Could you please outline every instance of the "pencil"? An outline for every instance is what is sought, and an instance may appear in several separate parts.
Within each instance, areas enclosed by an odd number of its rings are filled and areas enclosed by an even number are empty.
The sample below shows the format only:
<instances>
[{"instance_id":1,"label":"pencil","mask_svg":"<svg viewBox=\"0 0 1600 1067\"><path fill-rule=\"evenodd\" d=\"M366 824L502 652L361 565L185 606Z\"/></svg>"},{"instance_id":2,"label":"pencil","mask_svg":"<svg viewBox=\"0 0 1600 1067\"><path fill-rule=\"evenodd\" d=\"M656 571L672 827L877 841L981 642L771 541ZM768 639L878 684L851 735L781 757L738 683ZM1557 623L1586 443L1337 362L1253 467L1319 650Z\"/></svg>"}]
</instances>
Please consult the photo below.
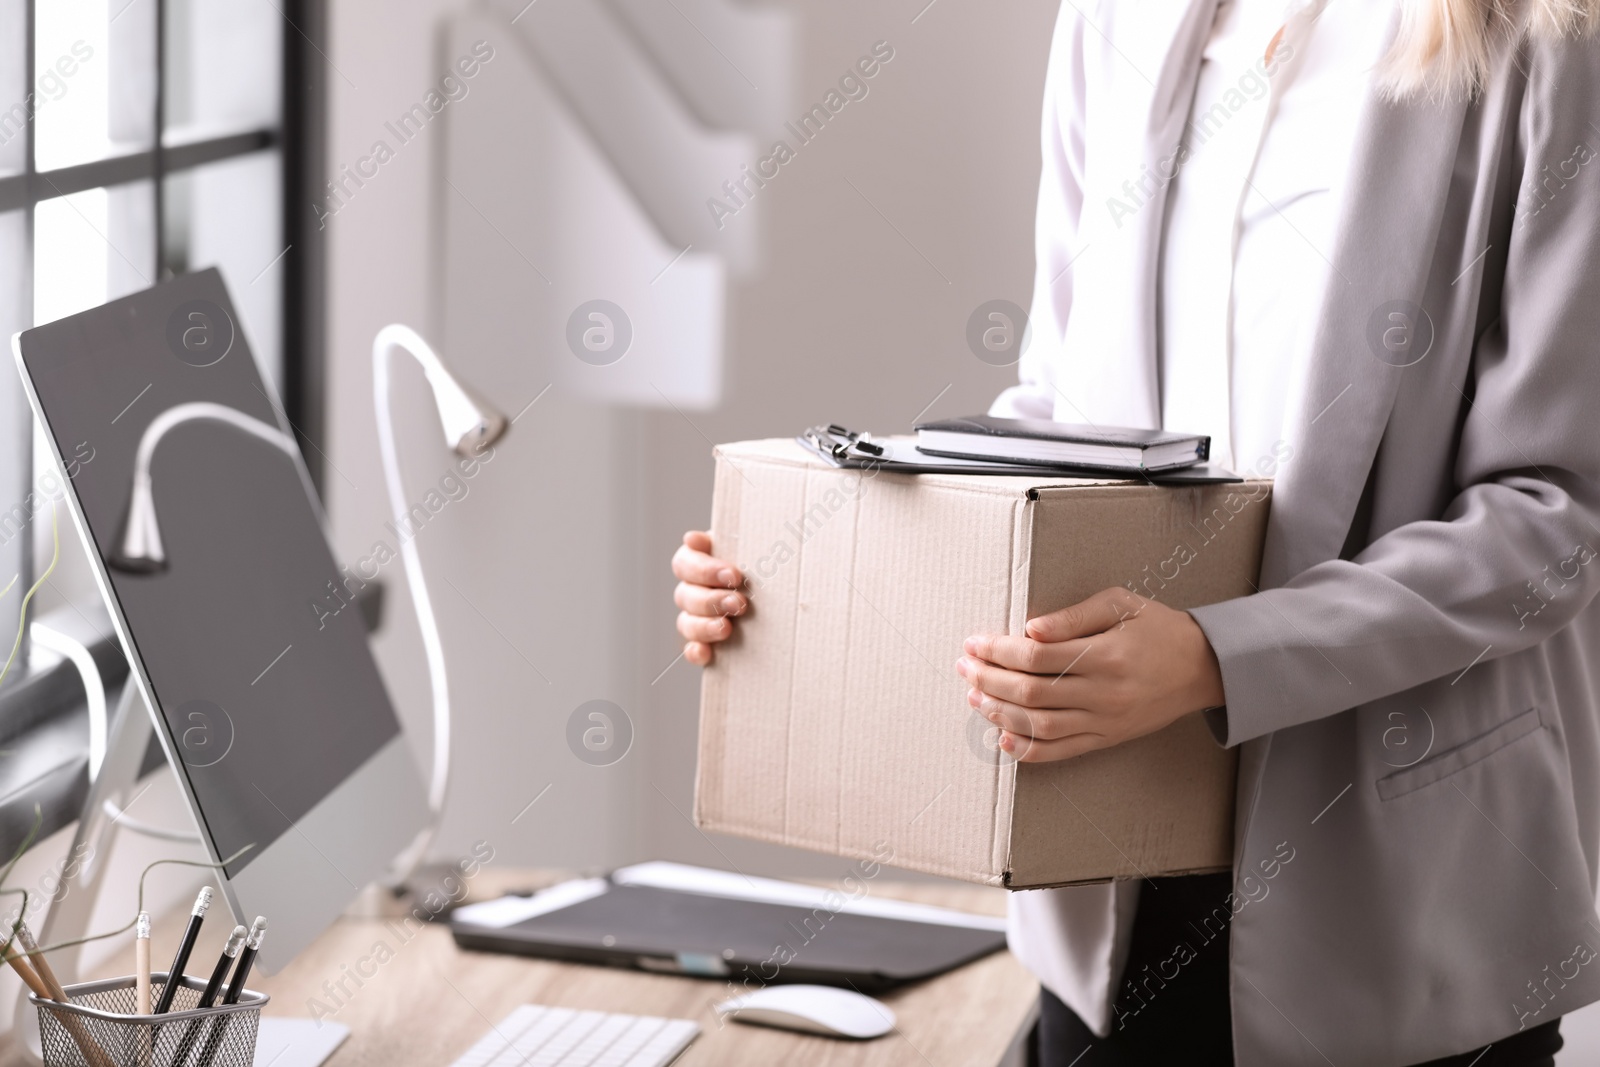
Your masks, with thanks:
<instances>
[{"instance_id":1,"label":"pencil","mask_svg":"<svg viewBox=\"0 0 1600 1067\"><path fill-rule=\"evenodd\" d=\"M232 1005L239 1002L258 951L263 941L268 922L264 916L257 916L251 926L245 946L239 957L237 967L224 999L223 1003Z\"/></svg>"},{"instance_id":2,"label":"pencil","mask_svg":"<svg viewBox=\"0 0 1600 1067\"><path fill-rule=\"evenodd\" d=\"M151 958L151 918L147 912L139 912L136 928L135 963L137 1014L144 1015L151 1015L152 999Z\"/></svg>"},{"instance_id":3,"label":"pencil","mask_svg":"<svg viewBox=\"0 0 1600 1067\"><path fill-rule=\"evenodd\" d=\"M148 912L140 911L136 922L135 965L136 1013L140 1015L150 1015L152 1010L151 945L151 920ZM149 1067L153 1059L154 1033L151 1028L141 1027L136 1048L138 1067Z\"/></svg>"},{"instance_id":4,"label":"pencil","mask_svg":"<svg viewBox=\"0 0 1600 1067\"><path fill-rule=\"evenodd\" d=\"M44 999L54 1000L50 990L35 973L21 954L12 951L12 939L7 939L0 947L0 952L32 992Z\"/></svg>"},{"instance_id":5,"label":"pencil","mask_svg":"<svg viewBox=\"0 0 1600 1067\"><path fill-rule=\"evenodd\" d=\"M222 1001L225 1006L239 1003L256 956L266 932L267 922L265 916L257 916L253 922L243 949L239 954L232 979ZM230 1019L223 1017L212 1021L212 1026L199 1060L199 1067L211 1067L230 1025Z\"/></svg>"},{"instance_id":6,"label":"pencil","mask_svg":"<svg viewBox=\"0 0 1600 1067\"><path fill-rule=\"evenodd\" d=\"M213 890L209 885L200 890L192 909L190 918L160 995L154 1007L154 1014L165 1014L171 1009L177 991L183 984L184 972L202 924L213 898Z\"/></svg>"},{"instance_id":7,"label":"pencil","mask_svg":"<svg viewBox=\"0 0 1600 1067\"><path fill-rule=\"evenodd\" d=\"M52 998L65 1003L69 1000L26 923L24 921L17 929L16 938L39 977L52 994Z\"/></svg>"},{"instance_id":8,"label":"pencil","mask_svg":"<svg viewBox=\"0 0 1600 1067\"><path fill-rule=\"evenodd\" d=\"M21 941L25 952L31 944L33 949L28 958L42 963L44 958L25 927L19 924L17 935L0 946L0 951L33 993L44 1000L67 1004L71 1002L59 985L47 985L20 954L12 950L15 942ZM55 1016L93 1067L115 1067L112 1060L85 1029L81 1019L68 1013L60 1013Z\"/></svg>"},{"instance_id":9,"label":"pencil","mask_svg":"<svg viewBox=\"0 0 1600 1067\"><path fill-rule=\"evenodd\" d=\"M213 1007L225 977L239 955L247 939L248 931L243 925L237 925L230 936L204 990L195 1006L196 1009L205 1009ZM190 1022L185 1029L172 1060L173 1064L185 1064L195 1041L207 1021L197 1019Z\"/></svg>"}]
</instances>

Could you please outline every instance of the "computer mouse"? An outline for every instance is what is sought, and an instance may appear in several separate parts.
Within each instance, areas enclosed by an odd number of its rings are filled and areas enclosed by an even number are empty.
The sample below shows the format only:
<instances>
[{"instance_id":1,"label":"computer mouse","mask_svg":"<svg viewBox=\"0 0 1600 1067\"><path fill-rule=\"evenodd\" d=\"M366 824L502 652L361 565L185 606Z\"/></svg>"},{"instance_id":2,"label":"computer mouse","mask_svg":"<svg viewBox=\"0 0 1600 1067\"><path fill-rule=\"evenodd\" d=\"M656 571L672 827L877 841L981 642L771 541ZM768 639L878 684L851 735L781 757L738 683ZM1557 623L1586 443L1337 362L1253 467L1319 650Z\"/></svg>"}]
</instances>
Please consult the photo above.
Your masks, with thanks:
<instances>
[{"instance_id":1,"label":"computer mouse","mask_svg":"<svg viewBox=\"0 0 1600 1067\"><path fill-rule=\"evenodd\" d=\"M854 991L819 985L778 985L768 987L716 1004L719 1014L735 1021L837 1037L869 1040L891 1032L897 1022L894 1012L882 1002Z\"/></svg>"}]
</instances>

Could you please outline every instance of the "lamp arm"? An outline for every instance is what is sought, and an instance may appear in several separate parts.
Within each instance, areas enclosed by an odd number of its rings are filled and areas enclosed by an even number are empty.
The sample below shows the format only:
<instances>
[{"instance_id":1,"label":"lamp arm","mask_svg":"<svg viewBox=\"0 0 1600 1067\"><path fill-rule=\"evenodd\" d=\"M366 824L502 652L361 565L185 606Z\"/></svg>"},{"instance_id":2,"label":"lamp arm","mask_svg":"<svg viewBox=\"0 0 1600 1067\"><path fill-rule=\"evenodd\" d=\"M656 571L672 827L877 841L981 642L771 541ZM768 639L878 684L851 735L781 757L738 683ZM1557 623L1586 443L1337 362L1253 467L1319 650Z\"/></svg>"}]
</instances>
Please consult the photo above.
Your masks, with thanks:
<instances>
[{"instance_id":1,"label":"lamp arm","mask_svg":"<svg viewBox=\"0 0 1600 1067\"><path fill-rule=\"evenodd\" d=\"M449 785L451 716L445 659L439 630L414 539L401 536L399 548L423 643L432 697L434 730L431 774L428 792L429 807L433 817L428 837L437 827ZM390 405L390 369L393 352L398 348L413 356L431 379L443 370L436 354L418 334L406 327L392 324L379 332L373 343L373 372L375 415L387 493L397 533L405 529L406 517L404 496ZM420 851L413 859L413 864L421 859Z\"/></svg>"},{"instance_id":2,"label":"lamp arm","mask_svg":"<svg viewBox=\"0 0 1600 1067\"><path fill-rule=\"evenodd\" d=\"M102 677L92 655L86 646L69 635L38 622L34 622L29 629L34 643L71 661L78 672L85 690L89 722L89 751L88 778L91 783L97 778L106 754L108 726L106 697Z\"/></svg>"},{"instance_id":3,"label":"lamp arm","mask_svg":"<svg viewBox=\"0 0 1600 1067\"><path fill-rule=\"evenodd\" d=\"M212 402L198 401L179 404L165 410L150 422L141 437L135 458L134 477L148 479L155 450L167 432L186 422L206 419L223 422L266 442L293 457L298 455L298 447L290 436L277 427L228 406Z\"/></svg>"}]
</instances>

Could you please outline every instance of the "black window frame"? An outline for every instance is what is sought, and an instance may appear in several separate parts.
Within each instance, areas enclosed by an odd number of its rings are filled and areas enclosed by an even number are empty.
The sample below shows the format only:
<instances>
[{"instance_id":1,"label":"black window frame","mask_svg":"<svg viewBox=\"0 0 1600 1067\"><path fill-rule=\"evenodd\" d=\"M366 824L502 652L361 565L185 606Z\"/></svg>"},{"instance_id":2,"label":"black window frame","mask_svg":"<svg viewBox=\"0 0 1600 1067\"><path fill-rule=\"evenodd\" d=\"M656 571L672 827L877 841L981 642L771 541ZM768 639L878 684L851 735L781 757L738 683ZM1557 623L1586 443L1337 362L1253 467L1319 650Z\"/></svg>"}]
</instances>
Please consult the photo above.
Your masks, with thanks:
<instances>
[{"instance_id":1,"label":"black window frame","mask_svg":"<svg viewBox=\"0 0 1600 1067\"><path fill-rule=\"evenodd\" d=\"M325 408L325 233L313 207L324 169L328 81L327 0L272 0L285 22L282 49L282 98L278 124L169 146L165 144L167 0L129 0L155 4L155 137L147 149L46 171L37 170L34 110L28 106L22 172L0 175L0 215L21 211L26 245L19 298L31 323L36 204L87 190L146 180L153 182L157 268L165 261L165 183L169 177L274 147L280 153L285 280L282 296L282 403L298 437L308 470L320 493L325 475L321 453L309 444L322 433ZM0 768L0 857L11 854L41 814L40 839L76 820L87 792L87 705L71 663L28 676L26 632L14 674L0 689L0 746L7 754L7 768ZM32 482L32 418L7 352L0 402L9 440L0 441L0 460L23 470L8 470L0 485L20 474L24 493ZM128 670L108 626L91 650L102 669L111 713ZM37 86L37 5L50 0L23 0L24 93ZM83 746L63 745L63 725L79 716ZM35 578L30 552L23 550L17 586L25 590ZM154 744L143 762L146 772L162 762Z\"/></svg>"}]
</instances>

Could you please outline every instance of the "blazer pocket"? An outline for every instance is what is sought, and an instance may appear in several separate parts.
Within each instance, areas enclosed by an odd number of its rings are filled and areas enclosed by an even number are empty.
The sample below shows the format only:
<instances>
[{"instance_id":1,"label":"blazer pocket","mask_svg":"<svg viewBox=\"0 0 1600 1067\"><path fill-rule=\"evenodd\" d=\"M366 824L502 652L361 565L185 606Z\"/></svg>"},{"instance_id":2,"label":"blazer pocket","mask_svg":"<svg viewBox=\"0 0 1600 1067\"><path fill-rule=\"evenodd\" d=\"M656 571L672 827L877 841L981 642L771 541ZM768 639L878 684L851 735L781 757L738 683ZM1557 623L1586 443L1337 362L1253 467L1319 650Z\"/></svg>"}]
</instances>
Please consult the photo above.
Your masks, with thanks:
<instances>
[{"instance_id":1,"label":"blazer pocket","mask_svg":"<svg viewBox=\"0 0 1600 1067\"><path fill-rule=\"evenodd\" d=\"M1538 729L1543 725L1539 708L1532 708L1498 725L1474 739L1423 760L1415 765L1378 779L1376 785L1380 798L1386 801L1436 783L1480 761Z\"/></svg>"}]
</instances>

